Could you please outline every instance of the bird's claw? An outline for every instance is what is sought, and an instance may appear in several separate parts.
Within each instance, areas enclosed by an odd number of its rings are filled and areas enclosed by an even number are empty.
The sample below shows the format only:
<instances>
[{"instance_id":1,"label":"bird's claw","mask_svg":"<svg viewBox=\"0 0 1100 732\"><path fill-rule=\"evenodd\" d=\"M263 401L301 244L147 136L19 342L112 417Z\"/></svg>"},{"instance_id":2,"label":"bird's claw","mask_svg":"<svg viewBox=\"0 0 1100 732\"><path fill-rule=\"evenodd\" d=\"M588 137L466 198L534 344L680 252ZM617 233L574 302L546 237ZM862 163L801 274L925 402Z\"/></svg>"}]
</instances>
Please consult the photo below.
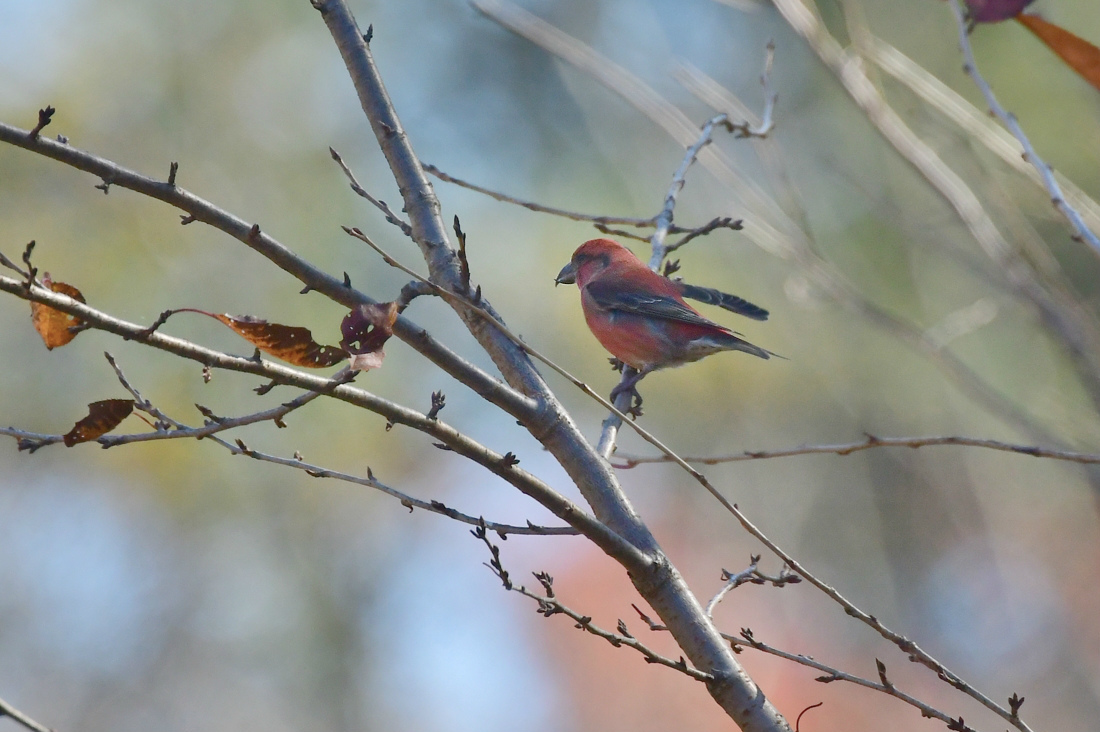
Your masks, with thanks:
<instances>
[{"instance_id":1,"label":"bird's claw","mask_svg":"<svg viewBox=\"0 0 1100 732\"><path fill-rule=\"evenodd\" d=\"M636 419L643 414L641 406L643 402L642 397L636 387L637 380L629 381L624 380L612 390L609 399L614 405L618 397L623 394L628 394L630 397L630 402L622 411Z\"/></svg>"}]
</instances>

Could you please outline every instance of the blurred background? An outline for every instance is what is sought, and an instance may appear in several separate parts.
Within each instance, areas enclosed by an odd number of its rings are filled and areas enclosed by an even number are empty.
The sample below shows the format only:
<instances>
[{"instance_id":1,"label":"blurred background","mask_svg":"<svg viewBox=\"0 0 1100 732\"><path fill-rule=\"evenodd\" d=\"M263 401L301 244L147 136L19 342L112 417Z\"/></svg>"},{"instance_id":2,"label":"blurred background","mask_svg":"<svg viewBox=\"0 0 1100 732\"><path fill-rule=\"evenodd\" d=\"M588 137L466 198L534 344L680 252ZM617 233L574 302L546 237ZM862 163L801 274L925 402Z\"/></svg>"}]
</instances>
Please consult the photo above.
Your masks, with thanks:
<instances>
[{"instance_id":1,"label":"blurred background","mask_svg":"<svg viewBox=\"0 0 1100 732\"><path fill-rule=\"evenodd\" d=\"M967 101L981 99L962 69L953 20L944 2L820 1L810 25L867 54L892 48L915 64L899 78L868 57L859 67L911 131L954 169L997 226L996 246L980 246L948 202L880 134L809 45L771 3L542 1L523 6L649 87L695 127L716 113L706 83L760 112L764 44L775 39L776 129L765 143L718 135L710 156L690 171L675 221L693 227L721 215L745 219L746 232L719 231L679 251L684 279L736 293L773 311L764 325L709 313L789 361L726 355L646 379L644 424L683 455L718 455L887 436L966 435L1095 452L1100 441L1097 255L1072 239L1045 192L914 90L920 66ZM9 437L0 448L0 697L56 730L416 730L445 732L730 729L701 685L536 613L533 603L502 590L467 527L360 488L232 456L211 442L154 442L105 451L92 444L22 454ZM260 226L309 260L380 300L393 299L407 279L338 228L358 225L403 262L424 270L415 247L351 191L326 150L335 147L376 197L400 201L326 28L307 1L8 0L0 5L0 119L29 129L47 103L59 109L45 133L157 178L179 161L178 184ZM1033 729L1091 730L1100 710L1100 537L1096 528L1100 475L1075 464L976 449L930 446L708 466L707 475L772 537L858 605L909 637L997 701L1018 692ZM684 145L628 99L459 0L353 3L400 115L420 157L455 176L546 205L595 214L648 217L658 213ZM201 224L181 227L176 210L117 187L104 197L95 178L10 146L0 146L0 249L15 260L32 238L37 267L80 288L91 305L143 324L166 308L197 307L310 327L319 342L336 343L341 311L234 240ZM102 354L110 350L135 386L176 419L199 425L198 402L223 415L243 415L289 399L290 389L257 397L258 379L221 372L204 384L200 367L94 331L48 353L30 324L26 302L0 297L0 425L63 434L95 400L126 396ZM437 181L445 217L461 216L475 283L525 339L605 394L616 378L582 320L577 292L551 281L592 226L528 211ZM238 434L252 447L379 479L407 492L498 521L555 523L547 512L423 436L347 406L319 400L287 418L288 430L261 424ZM877 656L899 686L980 730L1005 727L806 586L738 588L715 613L720 626L873 679ZM978 27L972 39L980 66L1047 160L1091 197L1100 194L1100 96L1017 23ZM647 464L620 472L625 488L701 599L763 549L680 470ZM436 389L448 396L441 417L577 498L560 469L509 419L394 339L383 368L359 378L359 386L424 411ZM608 628L622 617L637 636L671 653L667 640L645 631L629 605L639 600L618 567L576 538L508 538L502 560L517 579L548 570L562 601ZM815 683L817 672L747 651L739 658L789 719L821 700L802 725L821 730L932 729L914 708L852 685ZM422 297L406 313L456 350L492 369L445 305ZM1039 0L1043 16L1097 43L1100 19L1091 0ZM243 355L252 349L215 321L181 314L164 331ZM586 434L598 436L602 410L553 373L547 376ZM628 430L621 451L651 454ZM731 171L760 189L738 194ZM119 431L146 429L131 417Z\"/></svg>"}]
</instances>

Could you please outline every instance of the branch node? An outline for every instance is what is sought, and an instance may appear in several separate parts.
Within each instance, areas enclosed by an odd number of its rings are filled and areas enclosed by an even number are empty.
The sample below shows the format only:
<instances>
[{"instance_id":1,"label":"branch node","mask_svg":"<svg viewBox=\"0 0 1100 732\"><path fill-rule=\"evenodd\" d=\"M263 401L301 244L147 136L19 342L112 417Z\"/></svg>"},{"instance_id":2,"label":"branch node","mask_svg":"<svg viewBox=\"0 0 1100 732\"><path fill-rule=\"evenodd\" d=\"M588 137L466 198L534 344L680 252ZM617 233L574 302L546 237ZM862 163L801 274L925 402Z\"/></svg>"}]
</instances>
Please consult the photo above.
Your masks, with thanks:
<instances>
[{"instance_id":1,"label":"branch node","mask_svg":"<svg viewBox=\"0 0 1100 732\"><path fill-rule=\"evenodd\" d=\"M441 391L434 391L431 395L431 407L429 411L426 415L428 419L434 420L438 420L438 413L444 408L446 399L444 393Z\"/></svg>"},{"instance_id":2,"label":"branch node","mask_svg":"<svg viewBox=\"0 0 1100 732\"><path fill-rule=\"evenodd\" d=\"M460 279L460 286L463 292L469 293L471 275L466 250L466 235L462 229L458 215L456 214L453 220L453 229L458 242L458 250L457 254L460 271L459 275Z\"/></svg>"},{"instance_id":3,"label":"branch node","mask_svg":"<svg viewBox=\"0 0 1100 732\"><path fill-rule=\"evenodd\" d=\"M29 138L33 140L37 139L42 129L52 122L52 117L57 110L53 107L48 105L38 111L38 122L29 133Z\"/></svg>"},{"instance_id":4,"label":"branch node","mask_svg":"<svg viewBox=\"0 0 1100 732\"><path fill-rule=\"evenodd\" d=\"M30 240L26 246L21 258L27 268L25 285L25 289L29 290L32 285L35 284L35 279L39 270L31 264L31 258L32 253L36 244L36 240Z\"/></svg>"}]
</instances>

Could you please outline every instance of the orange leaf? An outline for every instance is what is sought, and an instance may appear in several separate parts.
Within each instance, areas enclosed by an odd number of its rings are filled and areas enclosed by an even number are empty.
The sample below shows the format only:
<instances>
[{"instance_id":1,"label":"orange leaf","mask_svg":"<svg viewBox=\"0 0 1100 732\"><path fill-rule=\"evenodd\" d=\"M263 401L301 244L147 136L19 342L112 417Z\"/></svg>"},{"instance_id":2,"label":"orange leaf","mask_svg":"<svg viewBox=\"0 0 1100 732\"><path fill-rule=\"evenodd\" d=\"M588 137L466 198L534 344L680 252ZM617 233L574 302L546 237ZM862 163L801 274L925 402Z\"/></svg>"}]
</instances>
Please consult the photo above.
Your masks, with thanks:
<instances>
[{"instance_id":1,"label":"orange leaf","mask_svg":"<svg viewBox=\"0 0 1100 732\"><path fill-rule=\"evenodd\" d=\"M31 311L32 323L49 350L65 345L73 340L79 332L70 329L83 324L81 319L40 303L31 302ZM84 296L77 288L62 282L54 282L48 273L44 273L42 280L43 285L54 292L64 294L82 303L86 302Z\"/></svg>"},{"instance_id":2,"label":"orange leaf","mask_svg":"<svg viewBox=\"0 0 1100 732\"><path fill-rule=\"evenodd\" d=\"M1100 48L1054 24L1048 22L1034 15L1020 14L1016 19L1053 50L1068 65L1095 88L1100 90Z\"/></svg>"},{"instance_id":3,"label":"orange leaf","mask_svg":"<svg viewBox=\"0 0 1100 732\"><path fill-rule=\"evenodd\" d=\"M123 399L112 399L90 403L88 416L78 421L70 432L65 435L63 439L65 445L70 447L76 444L94 440L114 429L126 417L133 411L134 401Z\"/></svg>"},{"instance_id":4,"label":"orange leaf","mask_svg":"<svg viewBox=\"0 0 1100 732\"><path fill-rule=\"evenodd\" d=\"M222 322L264 352L294 365L311 368L324 368L338 363L346 358L346 354L340 349L333 346L322 346L314 341L311 332L307 328L283 325L247 316L236 317L225 314L210 314L215 318Z\"/></svg>"},{"instance_id":5,"label":"orange leaf","mask_svg":"<svg viewBox=\"0 0 1100 732\"><path fill-rule=\"evenodd\" d=\"M341 331L344 336L339 345L350 355L350 366L354 369L364 371L380 367L384 358L383 345L392 335L392 327L397 318L398 306L396 302L361 305L346 315L341 324Z\"/></svg>"}]
</instances>

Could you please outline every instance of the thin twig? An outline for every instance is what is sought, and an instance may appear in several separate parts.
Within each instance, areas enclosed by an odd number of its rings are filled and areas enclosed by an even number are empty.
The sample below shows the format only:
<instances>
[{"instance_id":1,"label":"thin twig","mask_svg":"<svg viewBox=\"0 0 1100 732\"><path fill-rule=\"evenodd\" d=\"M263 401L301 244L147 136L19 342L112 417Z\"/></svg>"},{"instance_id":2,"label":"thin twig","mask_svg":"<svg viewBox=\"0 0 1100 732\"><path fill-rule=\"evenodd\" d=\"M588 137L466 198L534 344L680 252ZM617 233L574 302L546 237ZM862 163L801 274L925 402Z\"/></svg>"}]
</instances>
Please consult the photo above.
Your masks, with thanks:
<instances>
[{"instance_id":1,"label":"thin twig","mask_svg":"<svg viewBox=\"0 0 1100 732\"><path fill-rule=\"evenodd\" d=\"M903 84L927 103L973 138L980 142L1007 164L1045 189L1042 173L1024 159L1020 142L988 115L889 43L867 32L858 37L860 51L881 69ZM1077 185L1058 171L1051 171L1070 204L1081 214L1090 229L1100 228L1100 205Z\"/></svg>"},{"instance_id":2,"label":"thin twig","mask_svg":"<svg viewBox=\"0 0 1100 732\"><path fill-rule=\"evenodd\" d=\"M472 0L474 7L498 23L579 69L619 95L668 133L680 146L687 147L698 139L699 125L636 75L594 49L508 0ZM733 161L724 151L712 147L701 151L700 161L721 183L728 187L743 209L754 213L745 223L745 235L752 241L771 253L785 257L792 253L791 237L801 237L798 228L771 196L752 180L738 172Z\"/></svg>"},{"instance_id":3,"label":"thin twig","mask_svg":"<svg viewBox=\"0 0 1100 732\"><path fill-rule=\"evenodd\" d=\"M484 524L504 538L508 534L545 535L578 535L578 531L571 527L542 527L528 522L527 526L516 526L493 522L459 512L438 501L418 499L378 481L368 466L366 479L306 462L297 453L293 459L284 458L250 449L240 439L232 443L220 438L212 438L214 442L225 448L235 455L246 455L254 459L304 471L312 477L330 478L373 488L398 499L407 509L419 508L472 525ZM202 429L190 427L176 420L157 408L131 384L111 354L105 354L123 387L133 395L139 407L175 430L166 434L194 433ZM279 418L321 396L323 392L308 392L269 412L283 411L278 417L267 417L279 424ZM344 383L357 372L346 367L333 378L333 386ZM216 420L214 424L225 429L250 423L239 420ZM427 418L435 419L437 415L429 413Z\"/></svg>"},{"instance_id":4,"label":"thin twig","mask_svg":"<svg viewBox=\"0 0 1100 732\"><path fill-rule=\"evenodd\" d=\"M540 526L529 522L525 525L513 525L490 521L460 512L439 501L418 499L378 480L369 468L367 477L356 476L309 463L298 457L285 458L254 450L240 441L232 443L220 438L212 440L236 455L243 455L260 461L302 470L312 477L333 479L372 488L398 499L402 505L411 511L417 508L444 516L466 524L475 526L482 523L490 530L503 537L510 535L565 535L574 536L582 533L571 526Z\"/></svg>"},{"instance_id":5,"label":"thin twig","mask_svg":"<svg viewBox=\"0 0 1100 732\"><path fill-rule=\"evenodd\" d=\"M743 230L743 221L740 219L733 219L730 217L716 217L706 224L691 231L680 239L665 246L666 254L676 251L694 239L698 237L706 235L718 229L725 228L733 230Z\"/></svg>"},{"instance_id":6,"label":"thin twig","mask_svg":"<svg viewBox=\"0 0 1100 732\"><path fill-rule=\"evenodd\" d=\"M773 0L778 11L834 74L886 140L918 170L953 208L989 257L998 265L998 273L1009 278L1016 290L1044 313L1044 318L1059 331L1083 376L1093 401L1100 407L1100 384L1096 384L1095 370L1089 362L1091 351L1081 327L1066 328L1066 319L1028 275L1023 263L1007 244L973 192L939 157L936 152L915 134L889 105L867 75L864 64L832 36L814 7L801 0ZM931 360L983 407L1002 418L1022 427L1037 440L1061 444L1065 443L951 352L938 347L923 331L879 306L860 293L833 265L812 249L801 247L797 251L803 266L827 294L853 309L872 325L885 331L913 347Z\"/></svg>"},{"instance_id":7,"label":"thin twig","mask_svg":"<svg viewBox=\"0 0 1100 732\"><path fill-rule=\"evenodd\" d=\"M999 705L942 664L913 641L887 627L873 615L867 613L856 606L833 587L811 573L800 563L766 536L736 505L729 502L712 490L721 503L742 525L746 530L760 541L774 554L783 560L791 569L817 588L842 607L846 613L867 625L881 636L895 645L914 663L918 663L932 670L941 680L975 700L1023 732L1032 732L1031 728L1009 710ZM701 475L700 482L709 485Z\"/></svg>"},{"instance_id":8,"label":"thin twig","mask_svg":"<svg viewBox=\"0 0 1100 732\"><path fill-rule=\"evenodd\" d=\"M655 218L656 227L650 238L651 256L648 265L653 271L659 271L669 251L664 241L671 228L678 196L685 184L687 172L702 151L712 140L714 128L721 124L731 129L727 115L721 114L708 120L701 128L696 140L687 147L684 157L673 176L665 197L662 209ZM618 432L625 418L622 413L632 410L632 391L624 389L619 394L609 415L601 424L601 433L596 449L605 460L609 460L615 448ZM635 375L634 370L624 368L620 386L628 383ZM685 243L690 237L676 243L677 248Z\"/></svg>"},{"instance_id":9,"label":"thin twig","mask_svg":"<svg viewBox=\"0 0 1100 732\"><path fill-rule=\"evenodd\" d=\"M969 694L998 713L1009 714L921 649L913 642L883 626L875 617L857 608L834 588L815 576L775 543L715 487L704 474L694 468L650 433L626 418L625 414L560 367L523 343L502 324L486 312L455 294L433 285L445 297L463 300L465 305L486 318L535 357L570 380L611 412L613 417L623 420L645 440L656 447L674 463L687 472L715 498L752 535L796 572L843 607L849 614L866 623L919 662L933 669L955 687ZM345 229L349 234L369 244L389 263L426 282L424 278L397 262L359 230ZM1022 727L1023 732L1031 732Z\"/></svg>"},{"instance_id":10,"label":"thin twig","mask_svg":"<svg viewBox=\"0 0 1100 732\"><path fill-rule=\"evenodd\" d=\"M662 209L655 218L656 223L655 230L650 239L652 253L649 262L650 269L658 272L668 251L664 243L673 221L674 211L678 196L686 182L686 175L689 169L696 160L701 150L712 142L714 127L721 125L732 132L732 128L727 115L723 113L715 116L704 123L698 136L694 143L688 147L679 167L675 171L666 194Z\"/></svg>"},{"instance_id":11,"label":"thin twig","mask_svg":"<svg viewBox=\"0 0 1100 732\"><path fill-rule=\"evenodd\" d=\"M906 447L914 449L929 446L953 445L984 448L1037 457L1087 464L1100 463L1100 454L1076 452L1009 443L996 440L957 436L902 437L879 437L869 434L864 441L838 444L807 445L772 451L747 451L733 455L702 457L683 457L685 461L693 464L712 465L753 460L770 459L812 454L829 454L846 455L865 450L882 447ZM671 461L667 455L643 456L615 453L616 467L626 469L645 464L666 463Z\"/></svg>"},{"instance_id":12,"label":"thin twig","mask_svg":"<svg viewBox=\"0 0 1100 732\"><path fill-rule=\"evenodd\" d=\"M34 720L25 714L21 712L0 698L0 718L4 717L8 717L18 724L33 732L52 732L52 730L44 725Z\"/></svg>"},{"instance_id":13,"label":"thin twig","mask_svg":"<svg viewBox=\"0 0 1100 732\"><path fill-rule=\"evenodd\" d=\"M814 679L822 683L841 681L851 683L890 695L919 710L924 717L937 719L948 724L950 730L973 730L962 723L962 717L954 718L938 709L900 690L892 683L871 680L842 671L804 655L784 651L757 640L752 632L746 628L739 637L724 633L723 637L730 641L737 648L749 648L769 654L827 674Z\"/></svg>"},{"instance_id":14,"label":"thin twig","mask_svg":"<svg viewBox=\"0 0 1100 732\"><path fill-rule=\"evenodd\" d=\"M602 406L611 412L611 417L627 423L639 436L676 462L680 459L654 435L629 418L625 410L629 407L630 394L620 394L614 405L600 395L584 382L526 343L515 334L493 314L461 295L451 292L432 282L392 257L359 229L352 227L343 227L345 232L371 246L383 259L389 265L397 268L427 285L443 298L459 302L466 308L480 316L499 330L534 358L548 366ZM690 472L698 474L689 467ZM624 397L627 404L623 405Z\"/></svg>"},{"instance_id":15,"label":"thin twig","mask_svg":"<svg viewBox=\"0 0 1100 732\"><path fill-rule=\"evenodd\" d=\"M950 0L949 5L955 18L959 33L959 44L965 60L964 69L982 93L992 113L998 117L1009 131L1019 142L1023 148L1025 160L1030 163L1040 175L1054 206L1068 221L1076 233L1075 240L1087 242L1094 254L1100 255L1100 239L1086 225L1079 212L1068 203L1059 184L1053 174L1051 166L1044 162L1021 127L1015 115L1004 109L995 96L990 86L979 72L970 42L968 24L961 6L958 0Z\"/></svg>"},{"instance_id":16,"label":"thin twig","mask_svg":"<svg viewBox=\"0 0 1100 732\"><path fill-rule=\"evenodd\" d=\"M731 131L738 137L743 138L754 137L763 139L775 128L774 109L778 99L778 94L772 90L770 78L774 59L775 45L774 40L769 40L766 46L765 63L760 79L765 99L764 109L761 115L759 124L754 125L747 121L731 124Z\"/></svg>"},{"instance_id":17,"label":"thin twig","mask_svg":"<svg viewBox=\"0 0 1100 732\"><path fill-rule=\"evenodd\" d=\"M534 475L516 465L515 461L490 449L439 419L429 419L425 415L356 387L343 384L333 387L330 380L267 361L226 354L115 318L66 296L37 286L25 288L21 282L0 275L0 289L23 299L43 303L61 311L80 317L89 327L110 332L215 368L252 374L280 383L299 387L308 391L321 391L332 397L383 416L395 424L403 424L438 439L450 449L480 465L537 501L566 523L577 529L613 558L638 567L648 567L651 561L646 554Z\"/></svg>"},{"instance_id":18,"label":"thin twig","mask_svg":"<svg viewBox=\"0 0 1100 732\"><path fill-rule=\"evenodd\" d=\"M362 187L354 174L336 150L330 147L330 154L349 180L351 189L358 195L366 199L384 214L386 221L398 227L407 236L411 238L413 234L411 226L397 215L385 202L376 198Z\"/></svg>"},{"instance_id":19,"label":"thin twig","mask_svg":"<svg viewBox=\"0 0 1100 732\"><path fill-rule=\"evenodd\" d=\"M652 228L657 225L656 217L646 218L619 217L587 214L549 206L526 200L484 187L453 176L430 164L422 163L425 171L439 179L482 194L499 201L519 206L532 211L560 217L575 221L593 223L601 233L635 239L641 241L648 241L648 237L625 231L611 229L610 226L630 226L641 229ZM687 234L692 237L707 233L715 228L712 222L702 227L693 228L674 225L669 226L668 234ZM727 228L739 228L734 225Z\"/></svg>"},{"instance_id":20,"label":"thin twig","mask_svg":"<svg viewBox=\"0 0 1100 732\"><path fill-rule=\"evenodd\" d=\"M592 623L592 617L581 614L564 605L556 598L553 587L553 577L545 572L532 573L544 589L544 594L539 594L513 582L509 572L503 567L499 548L490 541L487 535L486 526L482 524L470 532L482 541L490 551L491 559L486 565L502 583L505 590L517 593L534 600L538 603L538 612L546 618L562 613L573 620L576 628L608 641L614 647L626 646L641 653L646 662L674 669L698 681L710 682L715 680L713 675L689 666L683 657L675 660L657 653L631 635L623 621L619 621L617 634L606 630Z\"/></svg>"},{"instance_id":21,"label":"thin twig","mask_svg":"<svg viewBox=\"0 0 1100 732\"><path fill-rule=\"evenodd\" d=\"M713 617L713 611L729 592L747 583L756 584L771 584L775 587L782 587L788 584L797 584L801 582L801 578L797 575L790 573L785 565L779 574L774 576L766 575L757 568L761 555L751 555L749 567L737 573L731 573L727 570L723 570L722 575L725 584L708 603L705 610L708 617Z\"/></svg>"},{"instance_id":22,"label":"thin twig","mask_svg":"<svg viewBox=\"0 0 1100 732\"><path fill-rule=\"evenodd\" d=\"M736 653L748 648L775 656L818 671L824 672L826 676L816 677L816 681L823 683L842 681L851 683L890 695L918 709L926 717L939 719L950 725L961 725L961 717L956 720L945 713L900 690L892 683L878 682L847 673L807 656L784 651L757 640L750 629L743 628L741 634L736 636L728 633L721 633L722 637L730 642ZM668 627L654 621L635 605L635 611L652 632L667 632ZM964 727L950 726L948 728L962 730ZM886 674L884 669L879 676Z\"/></svg>"},{"instance_id":23,"label":"thin twig","mask_svg":"<svg viewBox=\"0 0 1100 732\"><path fill-rule=\"evenodd\" d=\"M375 300L356 290L343 281L320 270L265 232L186 190L135 172L108 160L66 144L42 137L31 139L25 130L0 122L0 140L111 181L116 185L167 203L187 213L186 221L201 221L231 236L259 253L311 289L351 309L361 304L376 304ZM422 327L402 316L394 324L394 335L481 396L516 417L535 414L537 403L463 358L438 341Z\"/></svg>"},{"instance_id":24,"label":"thin twig","mask_svg":"<svg viewBox=\"0 0 1100 732\"><path fill-rule=\"evenodd\" d=\"M480 193L501 202L509 203L536 212L549 214L580 222L587 222L604 225L619 225L643 228L653 227L656 223L652 217L648 219L585 214L548 206L525 200L460 179L440 170L437 166L422 162L423 170L441 180Z\"/></svg>"}]
</instances>

